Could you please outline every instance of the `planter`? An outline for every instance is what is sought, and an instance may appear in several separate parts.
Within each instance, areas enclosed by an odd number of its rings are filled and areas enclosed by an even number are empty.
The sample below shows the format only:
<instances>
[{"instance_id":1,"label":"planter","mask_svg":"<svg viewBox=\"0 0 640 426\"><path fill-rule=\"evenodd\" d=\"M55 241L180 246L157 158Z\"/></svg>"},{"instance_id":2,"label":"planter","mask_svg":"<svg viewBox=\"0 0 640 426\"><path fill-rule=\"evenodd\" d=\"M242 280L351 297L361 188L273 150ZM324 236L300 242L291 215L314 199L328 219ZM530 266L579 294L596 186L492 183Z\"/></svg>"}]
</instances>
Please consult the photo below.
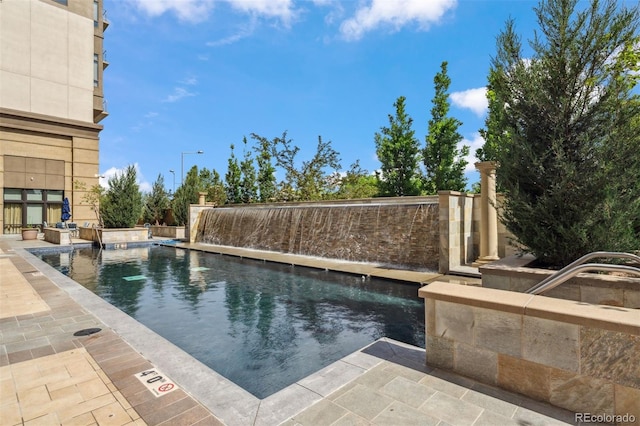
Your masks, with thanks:
<instances>
[{"instance_id":1,"label":"planter","mask_svg":"<svg viewBox=\"0 0 640 426\"><path fill-rule=\"evenodd\" d=\"M36 228L23 228L21 232L23 241L24 240L36 240L38 235L38 229Z\"/></svg>"},{"instance_id":2,"label":"planter","mask_svg":"<svg viewBox=\"0 0 640 426\"><path fill-rule=\"evenodd\" d=\"M640 278L591 273L581 273L555 288L544 293L544 296L595 304L640 309ZM513 255L478 268L482 275L482 287L512 291L522 293L554 273L555 271L528 266L536 259L530 255L519 256Z\"/></svg>"},{"instance_id":3,"label":"planter","mask_svg":"<svg viewBox=\"0 0 640 426\"><path fill-rule=\"evenodd\" d=\"M154 237L158 237L176 239L185 239L185 226L161 226L151 225L150 229Z\"/></svg>"}]
</instances>

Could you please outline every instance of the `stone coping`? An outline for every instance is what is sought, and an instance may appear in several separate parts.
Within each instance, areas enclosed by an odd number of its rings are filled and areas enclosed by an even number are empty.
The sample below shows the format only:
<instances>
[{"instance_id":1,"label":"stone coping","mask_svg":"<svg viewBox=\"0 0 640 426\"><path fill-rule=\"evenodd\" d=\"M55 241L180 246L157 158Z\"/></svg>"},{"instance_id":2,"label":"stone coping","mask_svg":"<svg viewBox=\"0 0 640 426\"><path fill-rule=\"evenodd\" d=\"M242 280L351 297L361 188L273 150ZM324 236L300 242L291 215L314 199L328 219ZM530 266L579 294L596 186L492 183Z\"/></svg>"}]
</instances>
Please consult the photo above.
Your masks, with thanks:
<instances>
[{"instance_id":1,"label":"stone coping","mask_svg":"<svg viewBox=\"0 0 640 426\"><path fill-rule=\"evenodd\" d=\"M546 297L487 288L454 285L444 282L436 281L418 290L419 297L457 303L535 317L559 321L584 326L598 328L640 336L640 310L636 309L591 304L569 300Z\"/></svg>"},{"instance_id":2,"label":"stone coping","mask_svg":"<svg viewBox=\"0 0 640 426\"><path fill-rule=\"evenodd\" d=\"M556 272L558 271L526 266L536 259L533 255L527 254L523 255L512 255L481 266L479 268L480 274L484 273L499 276L512 276L516 274L521 277L524 277L541 281ZM624 283L630 282L640 286L640 278L632 277L621 277L609 274L581 273L575 277L584 278L588 278L606 282L608 287L614 285L626 287ZM592 261L587 263L593 263Z\"/></svg>"}]
</instances>

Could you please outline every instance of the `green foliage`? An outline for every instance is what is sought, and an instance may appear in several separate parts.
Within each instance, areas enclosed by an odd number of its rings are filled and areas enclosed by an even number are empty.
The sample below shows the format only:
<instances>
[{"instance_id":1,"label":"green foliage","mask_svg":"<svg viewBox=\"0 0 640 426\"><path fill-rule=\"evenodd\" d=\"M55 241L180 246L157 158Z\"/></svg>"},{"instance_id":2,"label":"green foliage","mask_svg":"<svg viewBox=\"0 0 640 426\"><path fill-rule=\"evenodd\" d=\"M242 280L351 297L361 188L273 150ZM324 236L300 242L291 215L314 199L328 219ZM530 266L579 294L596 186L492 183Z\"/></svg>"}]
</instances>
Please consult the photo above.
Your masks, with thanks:
<instances>
[{"instance_id":1,"label":"green foliage","mask_svg":"<svg viewBox=\"0 0 640 426\"><path fill-rule=\"evenodd\" d=\"M286 130L281 137L276 137L271 142L260 136L253 134L254 139L258 140L262 146L269 146L271 153L271 158L275 159L276 165L285 171L285 179L279 183L273 198L277 201L297 201L320 200L328 198L332 191L332 181L327 169L332 169L336 171L340 168L339 155L331 146L331 142L324 142L319 135L316 151L311 160L303 161L300 167L296 165L299 148L293 144L291 139L287 139Z\"/></svg>"},{"instance_id":2,"label":"green foliage","mask_svg":"<svg viewBox=\"0 0 640 426\"><path fill-rule=\"evenodd\" d=\"M199 176L201 183L201 190L207 192L206 199L209 202L213 202L217 207L225 204L227 199L225 187L219 173L213 168L210 172L207 168L203 168L200 172Z\"/></svg>"},{"instance_id":3,"label":"green foliage","mask_svg":"<svg viewBox=\"0 0 640 426\"><path fill-rule=\"evenodd\" d=\"M108 188L105 193L101 205L101 215L105 228L134 228L141 215L143 207L142 200L142 196L138 185L136 181L137 177L136 169L133 165L129 165L122 173L113 177L108 180Z\"/></svg>"},{"instance_id":4,"label":"green foliage","mask_svg":"<svg viewBox=\"0 0 640 426\"><path fill-rule=\"evenodd\" d=\"M253 162L254 162L251 154L251 150L247 150L247 140L244 136L243 141L244 157L240 164L241 179L239 184L240 194L240 201L243 203L251 203L257 201L257 193L258 189L256 179L256 171Z\"/></svg>"},{"instance_id":5,"label":"green foliage","mask_svg":"<svg viewBox=\"0 0 640 426\"><path fill-rule=\"evenodd\" d=\"M498 152L501 148L509 143L510 137L503 124L504 116L504 104L498 98L495 91L495 82L497 78L497 71L492 69L489 73L486 97L488 101L488 113L485 122L485 128L478 130L485 142L482 147L477 149L475 155L478 160L482 162L487 161L496 161L498 157Z\"/></svg>"},{"instance_id":6,"label":"green foliage","mask_svg":"<svg viewBox=\"0 0 640 426\"><path fill-rule=\"evenodd\" d=\"M198 203L199 193L202 189L202 181L199 176L197 166L193 166L188 172L183 184L177 189L171 204L172 206L174 218L176 221L177 225L182 226L188 222L189 214L189 205Z\"/></svg>"},{"instance_id":7,"label":"green foliage","mask_svg":"<svg viewBox=\"0 0 640 426\"><path fill-rule=\"evenodd\" d=\"M381 175L378 180L379 192L381 196L395 196L416 195L420 194L419 163L419 143L411 128L413 120L405 111L405 96L400 96L394 104L396 112L395 117L389 114L389 127L382 127L380 133L376 133L374 138L376 147L376 154L381 163Z\"/></svg>"},{"instance_id":8,"label":"green foliage","mask_svg":"<svg viewBox=\"0 0 640 426\"><path fill-rule=\"evenodd\" d=\"M531 44L533 55L523 59L520 40L515 31L513 21L508 21L498 38L498 53L492 64L496 102L505 106L502 124L510 139L497 152L497 177L506 194L502 219L521 245L543 262L559 266L564 265L593 250L631 251L640 249L640 134L638 127L640 112L639 96L631 91L637 82L637 72L640 55L640 39L637 34L639 22L639 8L627 9L612 0L602 2L594 0L583 10L576 10L577 0L546 0L535 9L540 28Z\"/></svg>"},{"instance_id":9,"label":"green foliage","mask_svg":"<svg viewBox=\"0 0 640 426\"><path fill-rule=\"evenodd\" d=\"M441 63L441 71L434 76L435 94L432 101L433 105L431 111L432 117L429 121L425 147L423 151L423 161L426 169L425 190L428 194L435 194L441 190L465 191L467 180L463 173L468 162L463 158L469 153L469 146L463 146L460 150L456 147L463 139L458 130L462 123L453 117L447 117L450 107L448 91L451 81L447 74L447 61Z\"/></svg>"},{"instance_id":10,"label":"green foliage","mask_svg":"<svg viewBox=\"0 0 640 426\"><path fill-rule=\"evenodd\" d=\"M252 132L251 137L258 142L258 146L254 148L256 150L257 156L256 160L258 166L257 175L258 199L261 202L266 202L273 201L276 193L276 187L275 168L272 163L272 142L267 139Z\"/></svg>"},{"instance_id":11,"label":"green foliage","mask_svg":"<svg viewBox=\"0 0 640 426\"><path fill-rule=\"evenodd\" d=\"M160 224L164 218L165 213L169 206L169 198L164 185L164 177L160 173L153 184L151 193L143 195L144 202L143 217L144 222Z\"/></svg>"},{"instance_id":12,"label":"green foliage","mask_svg":"<svg viewBox=\"0 0 640 426\"><path fill-rule=\"evenodd\" d=\"M352 164L346 174L340 178L337 183L338 187L337 191L332 196L332 198L341 199L346 199L369 198L374 197L378 195L378 181L375 176L360 168L359 159L356 162Z\"/></svg>"},{"instance_id":13,"label":"green foliage","mask_svg":"<svg viewBox=\"0 0 640 426\"><path fill-rule=\"evenodd\" d=\"M95 213L99 228L105 226L100 212L100 205L103 199L105 190L98 184L93 185L88 191L86 183L75 179L74 183L74 190L77 191L84 192L84 194L81 201L91 206L91 208Z\"/></svg>"},{"instance_id":14,"label":"green foliage","mask_svg":"<svg viewBox=\"0 0 640 426\"><path fill-rule=\"evenodd\" d=\"M234 146L232 143L230 147L231 153L228 162L228 168L225 177L227 202L234 204L242 202L241 195L241 172L240 167L234 153Z\"/></svg>"}]
</instances>

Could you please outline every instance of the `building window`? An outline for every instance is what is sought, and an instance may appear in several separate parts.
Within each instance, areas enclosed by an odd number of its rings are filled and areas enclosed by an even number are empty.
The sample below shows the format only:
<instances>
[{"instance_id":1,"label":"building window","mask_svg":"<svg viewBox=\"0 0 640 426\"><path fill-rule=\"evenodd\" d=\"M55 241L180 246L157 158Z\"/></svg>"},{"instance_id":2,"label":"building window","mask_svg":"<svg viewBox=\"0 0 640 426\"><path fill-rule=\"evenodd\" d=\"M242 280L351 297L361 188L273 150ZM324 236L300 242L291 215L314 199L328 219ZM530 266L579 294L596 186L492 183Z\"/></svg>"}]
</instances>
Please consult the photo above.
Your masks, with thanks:
<instances>
[{"instance_id":1,"label":"building window","mask_svg":"<svg viewBox=\"0 0 640 426\"><path fill-rule=\"evenodd\" d=\"M24 226L36 226L40 227L45 221L50 224L54 224L61 221L63 198L63 190L44 190L5 188L3 196L4 202L3 212L4 224L3 234L19 234Z\"/></svg>"},{"instance_id":2,"label":"building window","mask_svg":"<svg viewBox=\"0 0 640 426\"><path fill-rule=\"evenodd\" d=\"M68 6L68 0L52 0L55 2L65 6Z\"/></svg>"},{"instance_id":3,"label":"building window","mask_svg":"<svg viewBox=\"0 0 640 426\"><path fill-rule=\"evenodd\" d=\"M94 87L98 87L99 85L99 56L98 54L94 54L94 62L93 66L94 80Z\"/></svg>"},{"instance_id":4,"label":"building window","mask_svg":"<svg viewBox=\"0 0 640 426\"><path fill-rule=\"evenodd\" d=\"M98 0L94 0L93 5L93 11L94 27L98 27L99 23L99 7Z\"/></svg>"}]
</instances>

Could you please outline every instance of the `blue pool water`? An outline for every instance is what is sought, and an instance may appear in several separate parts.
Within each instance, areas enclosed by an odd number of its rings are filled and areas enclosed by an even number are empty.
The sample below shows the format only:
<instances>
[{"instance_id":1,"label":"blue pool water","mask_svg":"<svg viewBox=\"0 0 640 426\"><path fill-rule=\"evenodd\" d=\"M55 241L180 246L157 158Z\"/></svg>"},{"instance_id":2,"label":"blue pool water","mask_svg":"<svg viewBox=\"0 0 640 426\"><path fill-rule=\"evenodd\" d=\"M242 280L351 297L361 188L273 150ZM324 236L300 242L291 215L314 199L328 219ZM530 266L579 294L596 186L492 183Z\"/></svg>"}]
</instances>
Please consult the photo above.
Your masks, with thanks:
<instances>
[{"instance_id":1,"label":"blue pool water","mask_svg":"<svg viewBox=\"0 0 640 426\"><path fill-rule=\"evenodd\" d=\"M36 253L40 258L181 348L208 366L258 397L263 398L283 388L382 337L388 337L424 348L424 310L422 300L417 297L418 286L310 269L243 259L170 247L150 246L125 250L76 249L71 252Z\"/></svg>"}]
</instances>

